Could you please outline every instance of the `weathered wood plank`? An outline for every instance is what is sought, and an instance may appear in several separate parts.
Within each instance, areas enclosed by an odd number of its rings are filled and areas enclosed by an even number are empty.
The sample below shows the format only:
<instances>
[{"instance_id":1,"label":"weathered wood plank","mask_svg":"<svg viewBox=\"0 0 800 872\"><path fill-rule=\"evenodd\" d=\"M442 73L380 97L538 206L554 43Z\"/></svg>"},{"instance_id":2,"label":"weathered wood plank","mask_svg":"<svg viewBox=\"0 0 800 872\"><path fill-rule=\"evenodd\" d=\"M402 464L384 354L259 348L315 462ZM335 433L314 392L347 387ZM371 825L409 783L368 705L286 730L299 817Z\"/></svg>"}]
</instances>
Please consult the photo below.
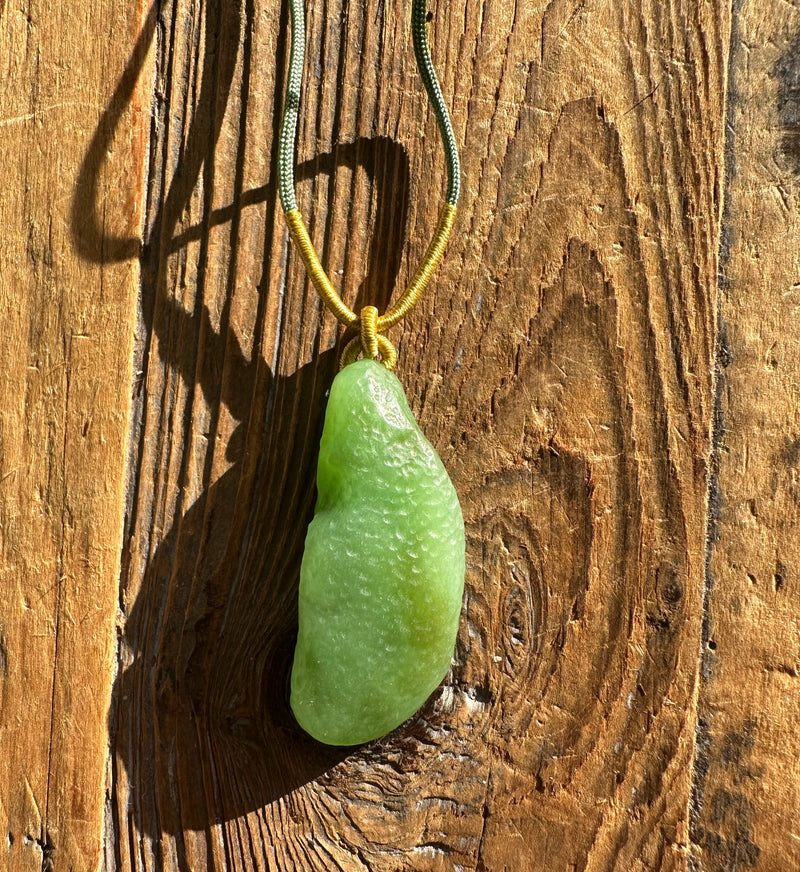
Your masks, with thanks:
<instances>
[{"instance_id":1,"label":"weathered wood plank","mask_svg":"<svg viewBox=\"0 0 800 872\"><path fill-rule=\"evenodd\" d=\"M120 869L430 870L449 869L685 869L702 606L729 9L722 2L466 2L432 5L431 39L463 151L465 191L454 239L434 286L400 331L400 373L423 426L454 476L468 522L468 593L454 672L417 718L384 740L351 752L324 750L299 733L286 707L285 686L296 623L295 598L304 529L312 510L316 446L339 338L291 253L276 201L275 151L286 44L286 9L243 2L170 0L160 7L143 280L140 409L127 524L123 600L125 623L113 711L115 864ZM309 5L307 74L300 134L300 205L348 303L383 305L422 254L445 178L434 123L413 65L405 1L333 2Z\"/></svg>"},{"instance_id":2,"label":"weathered wood plank","mask_svg":"<svg viewBox=\"0 0 800 872\"><path fill-rule=\"evenodd\" d=\"M793 3L771 2L737 5L731 57L728 160L729 188L722 255L720 423L719 474L709 573L709 619L706 631L697 771L696 812L692 835L703 872L752 869L786 872L800 868L800 773L800 736L797 731L800 664L800 611L797 604L800 557L797 529L800 522L798 387L800 383L800 136L800 11Z\"/></svg>"},{"instance_id":3,"label":"weathered wood plank","mask_svg":"<svg viewBox=\"0 0 800 872\"><path fill-rule=\"evenodd\" d=\"M97 128L140 25L141 10L109 3L32 2L3 4L0 10L3 89L0 95L0 140L5 194L0 199L0 313L0 732L0 868L12 870L92 870L99 865L107 749L107 720L116 645L115 629L138 272L137 262L118 263L103 249L84 246L75 234L83 225L100 223L103 236L140 234L146 129L136 114L150 90L146 82L126 102L114 139L90 167L97 179L93 201L73 201L73 191L92 132Z\"/></svg>"}]
</instances>

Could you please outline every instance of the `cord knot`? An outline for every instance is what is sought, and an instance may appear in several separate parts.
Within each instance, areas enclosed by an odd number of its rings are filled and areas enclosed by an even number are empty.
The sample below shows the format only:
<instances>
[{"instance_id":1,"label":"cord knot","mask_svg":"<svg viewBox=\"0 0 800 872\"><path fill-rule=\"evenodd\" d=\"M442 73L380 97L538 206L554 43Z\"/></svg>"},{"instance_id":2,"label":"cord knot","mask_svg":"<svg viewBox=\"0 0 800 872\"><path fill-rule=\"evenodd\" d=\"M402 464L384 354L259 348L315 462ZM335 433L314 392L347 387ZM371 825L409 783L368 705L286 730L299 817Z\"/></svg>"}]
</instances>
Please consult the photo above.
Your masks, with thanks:
<instances>
[{"instance_id":1,"label":"cord knot","mask_svg":"<svg viewBox=\"0 0 800 872\"><path fill-rule=\"evenodd\" d=\"M359 316L360 326L360 342L363 355L372 359L377 359L379 351L378 348L378 335L377 331L378 311L375 306L367 305L362 308Z\"/></svg>"},{"instance_id":2,"label":"cord knot","mask_svg":"<svg viewBox=\"0 0 800 872\"><path fill-rule=\"evenodd\" d=\"M340 369L358 359L359 354L364 358L379 360L381 364L389 370L393 370L397 359L397 353L391 342L379 331L384 329L376 307L369 305L363 307L358 317L359 335L353 338L346 346L342 354L340 362Z\"/></svg>"}]
</instances>

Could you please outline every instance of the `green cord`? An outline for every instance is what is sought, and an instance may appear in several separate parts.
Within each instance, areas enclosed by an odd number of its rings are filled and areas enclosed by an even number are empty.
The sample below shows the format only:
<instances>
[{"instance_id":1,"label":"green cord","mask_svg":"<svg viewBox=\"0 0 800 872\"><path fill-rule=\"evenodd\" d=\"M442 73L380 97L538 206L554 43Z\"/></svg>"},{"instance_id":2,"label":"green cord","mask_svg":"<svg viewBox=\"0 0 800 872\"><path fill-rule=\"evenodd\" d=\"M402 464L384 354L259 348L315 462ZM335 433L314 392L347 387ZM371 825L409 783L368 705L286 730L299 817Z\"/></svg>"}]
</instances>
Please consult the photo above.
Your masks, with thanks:
<instances>
[{"instance_id":1,"label":"green cord","mask_svg":"<svg viewBox=\"0 0 800 872\"><path fill-rule=\"evenodd\" d=\"M289 68L284 106L279 139L278 162L278 179L279 195L284 212L297 208L294 187L294 162L295 142L301 91L305 49L305 18L303 0L289 0L291 20L291 44Z\"/></svg>"},{"instance_id":2,"label":"green cord","mask_svg":"<svg viewBox=\"0 0 800 872\"><path fill-rule=\"evenodd\" d=\"M294 187L295 142L301 91L305 49L305 18L303 0L289 0L291 19L291 48L285 100L279 140L278 163L278 180L279 194L284 213L297 208ZM426 0L412 0L412 36L417 65L434 112L445 150L448 178L446 202L454 207L457 203L460 191L460 164L457 146L450 117L432 61L427 35L427 11Z\"/></svg>"},{"instance_id":3,"label":"green cord","mask_svg":"<svg viewBox=\"0 0 800 872\"><path fill-rule=\"evenodd\" d=\"M435 115L445 150L448 176L446 202L456 207L459 198L460 190L460 164L458 150L450 117L432 61L427 34L427 13L426 0L412 0L412 37L418 68Z\"/></svg>"}]
</instances>

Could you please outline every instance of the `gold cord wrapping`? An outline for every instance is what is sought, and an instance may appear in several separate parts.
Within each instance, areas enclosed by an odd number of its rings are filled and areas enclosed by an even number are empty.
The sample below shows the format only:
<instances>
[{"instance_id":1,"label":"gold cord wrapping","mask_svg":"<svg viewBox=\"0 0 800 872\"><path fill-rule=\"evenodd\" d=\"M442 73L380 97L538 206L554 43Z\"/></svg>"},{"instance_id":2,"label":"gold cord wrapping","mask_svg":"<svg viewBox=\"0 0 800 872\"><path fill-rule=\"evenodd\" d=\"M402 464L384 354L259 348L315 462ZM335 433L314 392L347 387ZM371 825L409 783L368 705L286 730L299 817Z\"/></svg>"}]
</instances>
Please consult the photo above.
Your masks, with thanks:
<instances>
[{"instance_id":1,"label":"gold cord wrapping","mask_svg":"<svg viewBox=\"0 0 800 872\"><path fill-rule=\"evenodd\" d=\"M376 307L369 305L362 308L360 314L360 344L364 356L374 359L378 357L378 342L377 329L378 311Z\"/></svg>"},{"instance_id":2,"label":"gold cord wrapping","mask_svg":"<svg viewBox=\"0 0 800 872\"><path fill-rule=\"evenodd\" d=\"M320 297L336 317L339 322L346 326L352 326L358 321L358 317L343 302L330 282L320 262L309 236L301 215L298 209L292 209L285 212L285 218L292 238L306 267L308 274Z\"/></svg>"},{"instance_id":3,"label":"gold cord wrapping","mask_svg":"<svg viewBox=\"0 0 800 872\"><path fill-rule=\"evenodd\" d=\"M441 211L435 232L424 257L406 290L398 302L386 313L378 319L378 332L383 331L399 322L416 303L443 255L452 229L457 209L455 205L446 202Z\"/></svg>"},{"instance_id":4,"label":"gold cord wrapping","mask_svg":"<svg viewBox=\"0 0 800 872\"><path fill-rule=\"evenodd\" d=\"M436 229L423 259L403 295L389 311L380 317L375 306L366 306L362 308L360 315L356 315L343 301L331 283L322 266L311 241L299 210L295 208L287 210L284 214L292 237L311 280L320 297L339 322L346 327L359 325L359 334L347 344L342 354L340 364L342 368L357 359L359 354L372 359L380 358L380 362L391 371L396 364L397 354L391 342L383 335L384 331L398 323L416 303L442 257L451 232L457 210L455 204L445 203L440 214Z\"/></svg>"}]
</instances>

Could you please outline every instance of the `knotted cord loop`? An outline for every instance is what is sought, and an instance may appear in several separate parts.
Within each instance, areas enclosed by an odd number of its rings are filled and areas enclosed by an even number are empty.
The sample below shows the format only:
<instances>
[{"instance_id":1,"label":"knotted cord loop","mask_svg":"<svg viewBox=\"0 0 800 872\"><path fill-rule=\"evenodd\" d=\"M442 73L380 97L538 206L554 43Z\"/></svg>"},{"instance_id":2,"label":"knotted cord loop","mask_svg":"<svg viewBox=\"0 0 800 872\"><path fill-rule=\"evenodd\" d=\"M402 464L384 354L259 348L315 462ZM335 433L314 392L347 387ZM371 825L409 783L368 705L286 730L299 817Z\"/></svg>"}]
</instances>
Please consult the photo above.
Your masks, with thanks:
<instances>
[{"instance_id":1,"label":"knotted cord loop","mask_svg":"<svg viewBox=\"0 0 800 872\"><path fill-rule=\"evenodd\" d=\"M380 356L380 362L383 366L391 371L395 367L397 360L397 354L396 350L390 341L383 334L377 334L377 341L378 352ZM340 358L340 369L358 360L359 354L363 354L363 350L360 336L356 336L346 345Z\"/></svg>"},{"instance_id":2,"label":"knotted cord loop","mask_svg":"<svg viewBox=\"0 0 800 872\"><path fill-rule=\"evenodd\" d=\"M360 312L359 319L360 332L346 346L340 359L340 367L342 368L358 359L359 354L366 358L378 360L389 370L393 370L397 360L396 350L388 338L378 332L381 328L381 320L378 315L378 310L373 306L364 306Z\"/></svg>"},{"instance_id":3,"label":"knotted cord loop","mask_svg":"<svg viewBox=\"0 0 800 872\"><path fill-rule=\"evenodd\" d=\"M297 206L294 189L294 154L305 47L305 20L303 0L289 0L291 16L291 44L289 68L278 149L278 190L290 234L305 265L310 279L324 303L345 327L359 326L360 334L348 343L341 357L341 367L356 360L359 354L375 359L379 356L382 364L390 369L394 368L398 354L382 332L400 321L416 303L442 257L453 226L460 189L460 165L457 145L447 107L433 66L427 36L427 0L412 0L412 37L417 65L434 113L445 150L448 179L445 201L431 242L409 285L398 301L384 315L379 316L374 306L365 306L358 316L346 305L330 281L317 255Z\"/></svg>"}]
</instances>

